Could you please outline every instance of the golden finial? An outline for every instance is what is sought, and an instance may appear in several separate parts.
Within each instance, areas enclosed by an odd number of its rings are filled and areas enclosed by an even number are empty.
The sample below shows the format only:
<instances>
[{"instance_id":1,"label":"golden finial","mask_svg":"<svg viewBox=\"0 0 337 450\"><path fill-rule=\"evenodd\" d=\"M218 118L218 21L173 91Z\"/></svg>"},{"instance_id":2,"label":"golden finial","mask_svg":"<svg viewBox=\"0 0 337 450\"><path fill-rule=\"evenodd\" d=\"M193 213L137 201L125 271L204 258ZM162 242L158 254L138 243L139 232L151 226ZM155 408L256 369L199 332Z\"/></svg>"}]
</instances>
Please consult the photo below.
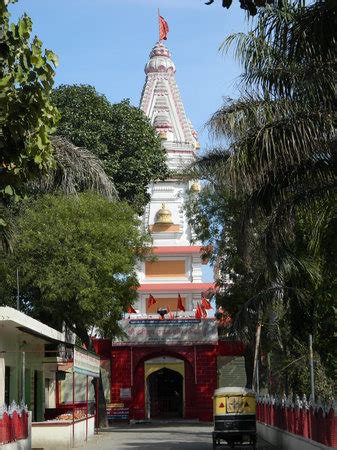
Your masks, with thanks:
<instances>
[{"instance_id":1,"label":"golden finial","mask_svg":"<svg viewBox=\"0 0 337 450\"><path fill-rule=\"evenodd\" d=\"M165 203L162 203L162 206L157 213L156 216L155 224L173 224L172 215L171 211L167 208L166 209Z\"/></svg>"}]
</instances>

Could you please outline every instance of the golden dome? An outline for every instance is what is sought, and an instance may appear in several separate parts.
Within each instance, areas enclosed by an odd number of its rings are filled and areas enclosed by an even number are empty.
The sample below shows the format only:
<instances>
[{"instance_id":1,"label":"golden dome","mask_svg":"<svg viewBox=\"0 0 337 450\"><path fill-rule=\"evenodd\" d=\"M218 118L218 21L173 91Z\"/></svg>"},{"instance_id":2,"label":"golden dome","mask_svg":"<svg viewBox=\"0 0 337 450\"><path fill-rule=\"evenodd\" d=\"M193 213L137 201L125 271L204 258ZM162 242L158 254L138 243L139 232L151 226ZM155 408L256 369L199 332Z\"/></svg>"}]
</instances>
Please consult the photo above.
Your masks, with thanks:
<instances>
[{"instance_id":1,"label":"golden dome","mask_svg":"<svg viewBox=\"0 0 337 450\"><path fill-rule=\"evenodd\" d=\"M162 205L161 209L157 211L156 217L155 224L173 224L172 215L171 211L165 207L165 203L162 203Z\"/></svg>"},{"instance_id":2,"label":"golden dome","mask_svg":"<svg viewBox=\"0 0 337 450\"><path fill-rule=\"evenodd\" d=\"M190 189L191 192L198 193L201 191L201 187L199 182L198 181L194 181L191 186Z\"/></svg>"}]
</instances>

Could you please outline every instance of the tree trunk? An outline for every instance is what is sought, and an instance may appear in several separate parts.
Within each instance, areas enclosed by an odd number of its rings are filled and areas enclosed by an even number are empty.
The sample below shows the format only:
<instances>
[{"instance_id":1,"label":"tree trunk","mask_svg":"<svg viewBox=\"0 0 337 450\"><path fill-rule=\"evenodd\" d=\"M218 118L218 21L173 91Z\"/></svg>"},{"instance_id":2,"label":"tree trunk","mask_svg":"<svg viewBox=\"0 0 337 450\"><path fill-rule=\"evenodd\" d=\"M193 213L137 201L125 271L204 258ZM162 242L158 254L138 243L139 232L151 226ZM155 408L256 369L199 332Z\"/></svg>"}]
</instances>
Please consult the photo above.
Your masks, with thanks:
<instances>
[{"instance_id":1,"label":"tree trunk","mask_svg":"<svg viewBox=\"0 0 337 450\"><path fill-rule=\"evenodd\" d=\"M254 360L254 347L250 345L247 344L245 348L244 356L245 362L246 382L246 386L244 386L248 389L252 389L253 384L253 380Z\"/></svg>"},{"instance_id":2,"label":"tree trunk","mask_svg":"<svg viewBox=\"0 0 337 450\"><path fill-rule=\"evenodd\" d=\"M95 400L97 401L96 397L97 391L96 386L98 382L98 418L97 422L98 428L106 428L108 425L106 406L106 401L104 392L102 378L102 374L100 370L100 374L99 378L93 379L93 383L95 390Z\"/></svg>"},{"instance_id":3,"label":"tree trunk","mask_svg":"<svg viewBox=\"0 0 337 450\"><path fill-rule=\"evenodd\" d=\"M254 390L256 386L257 370L257 366L259 358L259 348L260 344L261 328L261 322L259 321L257 325L256 335L255 344L254 358L253 371L253 375L252 386Z\"/></svg>"}]
</instances>

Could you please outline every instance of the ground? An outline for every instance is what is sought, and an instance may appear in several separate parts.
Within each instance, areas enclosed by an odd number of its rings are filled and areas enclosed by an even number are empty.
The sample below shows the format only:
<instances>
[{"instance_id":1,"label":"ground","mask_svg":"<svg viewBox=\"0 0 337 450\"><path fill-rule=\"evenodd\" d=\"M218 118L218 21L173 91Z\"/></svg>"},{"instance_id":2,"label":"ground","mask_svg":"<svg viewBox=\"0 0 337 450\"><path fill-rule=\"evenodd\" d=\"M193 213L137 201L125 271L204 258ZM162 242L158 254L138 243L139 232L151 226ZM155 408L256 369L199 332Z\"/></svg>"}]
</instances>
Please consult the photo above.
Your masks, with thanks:
<instances>
[{"instance_id":1,"label":"ground","mask_svg":"<svg viewBox=\"0 0 337 450\"><path fill-rule=\"evenodd\" d=\"M211 433L213 429L211 425L197 424L165 424L161 423L159 424L140 424L116 426L108 430L100 433L89 441L87 446L85 446L85 450L91 450L95 449L104 450L189 450L212 450L212 442ZM276 448L260 440L257 447L260 450L277 450ZM229 448L222 445L219 450ZM242 449L245 447L236 447Z\"/></svg>"}]
</instances>

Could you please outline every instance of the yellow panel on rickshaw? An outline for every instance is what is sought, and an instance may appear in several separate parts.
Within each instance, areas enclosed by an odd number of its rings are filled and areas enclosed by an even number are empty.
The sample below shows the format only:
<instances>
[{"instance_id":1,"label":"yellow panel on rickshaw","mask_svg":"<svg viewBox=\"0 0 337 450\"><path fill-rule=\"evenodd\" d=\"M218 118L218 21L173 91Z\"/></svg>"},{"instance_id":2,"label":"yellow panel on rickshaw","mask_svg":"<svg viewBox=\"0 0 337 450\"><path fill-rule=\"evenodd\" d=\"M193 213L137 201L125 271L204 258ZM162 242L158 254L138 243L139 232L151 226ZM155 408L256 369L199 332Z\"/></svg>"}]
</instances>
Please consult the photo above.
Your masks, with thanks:
<instances>
[{"instance_id":1,"label":"yellow panel on rickshaw","mask_svg":"<svg viewBox=\"0 0 337 450\"><path fill-rule=\"evenodd\" d=\"M255 414L256 412L256 401L254 397L248 396L231 396L227 398L227 404L226 411L227 413L242 414Z\"/></svg>"},{"instance_id":2,"label":"yellow panel on rickshaw","mask_svg":"<svg viewBox=\"0 0 337 450\"><path fill-rule=\"evenodd\" d=\"M221 415L226 414L226 397L219 396L215 396L217 397L214 397L214 414L217 415Z\"/></svg>"}]
</instances>

